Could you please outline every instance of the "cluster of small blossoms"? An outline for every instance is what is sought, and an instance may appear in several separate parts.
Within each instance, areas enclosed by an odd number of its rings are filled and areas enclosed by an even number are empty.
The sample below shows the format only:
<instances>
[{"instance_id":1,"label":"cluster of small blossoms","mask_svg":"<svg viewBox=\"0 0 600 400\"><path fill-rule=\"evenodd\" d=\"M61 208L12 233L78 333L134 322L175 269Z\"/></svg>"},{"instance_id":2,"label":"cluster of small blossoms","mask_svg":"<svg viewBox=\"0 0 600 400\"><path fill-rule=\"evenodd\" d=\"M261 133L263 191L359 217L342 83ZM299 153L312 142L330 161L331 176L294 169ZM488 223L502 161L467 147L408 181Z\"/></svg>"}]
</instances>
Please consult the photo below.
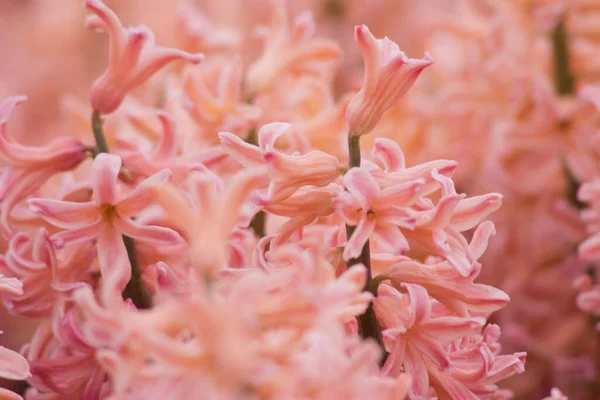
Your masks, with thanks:
<instances>
[{"instance_id":1,"label":"cluster of small blossoms","mask_svg":"<svg viewBox=\"0 0 600 400\"><path fill-rule=\"evenodd\" d=\"M0 152L2 179L0 194L0 224L9 246L0 260L1 299L11 313L41 319L37 331L19 354L3 349L0 353L0 377L27 380L26 399L147 399L180 398L235 399L509 399L511 391L498 389L498 382L524 371L525 353L502 353L499 326L486 321L510 302L507 293L476 281L482 269L481 259L496 228L488 217L500 208L504 196L493 192L470 197L457 191L452 177L459 163L443 159L408 165L397 141L375 135L390 108L403 106L402 99L433 59L409 59L391 39L376 39L366 26L355 27L355 40L364 62L364 78L359 92L333 97L333 84L343 53L337 42L315 36L315 23L309 12L291 19L283 1L270 2L270 24L261 30L265 48L246 68L235 37L219 30L199 31L198 51L221 49L221 53L208 56L157 46L148 27L124 28L116 14L100 0L86 0L87 27L107 33L109 40L108 68L91 86L89 105L72 103L70 122L80 121L41 147L25 146L14 140L9 121L26 97L10 97L0 105ZM361 140L371 137L371 151L361 151ZM19 395L1 392L8 399L20 399ZM91 122L81 126L82 113ZM562 398L556 389L551 398Z\"/></svg>"}]
</instances>

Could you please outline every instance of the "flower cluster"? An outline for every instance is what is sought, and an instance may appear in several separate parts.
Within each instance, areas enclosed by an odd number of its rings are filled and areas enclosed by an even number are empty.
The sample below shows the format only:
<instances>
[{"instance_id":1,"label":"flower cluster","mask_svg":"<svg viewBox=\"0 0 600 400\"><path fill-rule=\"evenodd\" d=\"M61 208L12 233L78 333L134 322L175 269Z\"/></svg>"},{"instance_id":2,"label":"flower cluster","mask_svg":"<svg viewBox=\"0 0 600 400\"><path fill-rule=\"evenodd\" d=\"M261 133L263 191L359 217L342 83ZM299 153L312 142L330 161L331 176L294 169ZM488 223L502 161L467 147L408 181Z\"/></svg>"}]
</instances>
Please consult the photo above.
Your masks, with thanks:
<instances>
[{"instance_id":1,"label":"flower cluster","mask_svg":"<svg viewBox=\"0 0 600 400\"><path fill-rule=\"evenodd\" d=\"M232 399L530 399L589 399L597 392L599 375L594 365L600 357L600 181L598 59L597 3L589 0L543 1L426 0L422 1L256 0L249 11L243 0L225 0L200 8L196 2L117 2L62 0L60 19L73 32L98 29L103 35L66 34L81 51L81 75L46 83L64 98L49 98L42 84L15 91L11 82L0 86L0 300L11 314L40 321L19 352L0 347L0 377L28 382L21 395L2 389L0 399L142 399L183 398ZM46 33L53 30L41 5L33 6ZM39 108L63 113L48 124ZM152 26L126 27L134 14ZM82 1L88 17L73 11ZM99 50L107 37L107 58ZM88 101L78 97L86 89Z\"/></svg>"}]
</instances>

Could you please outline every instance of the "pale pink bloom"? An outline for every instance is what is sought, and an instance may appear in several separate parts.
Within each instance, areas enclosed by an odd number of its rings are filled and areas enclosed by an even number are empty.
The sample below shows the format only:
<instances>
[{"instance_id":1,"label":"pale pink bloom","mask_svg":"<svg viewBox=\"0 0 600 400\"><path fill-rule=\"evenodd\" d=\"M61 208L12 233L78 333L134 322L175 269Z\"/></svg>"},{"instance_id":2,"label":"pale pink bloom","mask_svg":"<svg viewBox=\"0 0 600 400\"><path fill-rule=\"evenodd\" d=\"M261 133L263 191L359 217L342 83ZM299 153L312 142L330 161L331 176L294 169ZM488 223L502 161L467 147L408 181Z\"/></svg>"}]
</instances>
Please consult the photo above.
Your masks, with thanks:
<instances>
[{"instance_id":1,"label":"pale pink bloom","mask_svg":"<svg viewBox=\"0 0 600 400\"><path fill-rule=\"evenodd\" d=\"M166 227L142 225L131 219L156 201L148 188L154 182L168 180L171 173L167 170L161 171L141 183L126 195L118 184L118 177L121 167L121 160L118 156L102 153L95 158L92 172L93 200L86 202L73 202L39 198L29 200L30 209L41 216L51 224L65 230L52 236L52 241L59 247L69 246L97 239L98 258L102 273L105 278L111 276L116 290L122 290L130 279L131 273L126 250L121 235L125 235L137 240L160 244L175 245L182 239L176 232Z\"/></svg>"},{"instance_id":2,"label":"pale pink bloom","mask_svg":"<svg viewBox=\"0 0 600 400\"><path fill-rule=\"evenodd\" d=\"M425 181L415 180L390 186L382 189L375 179L368 171L358 168L353 168L344 175L344 185L348 191L339 193L334 204L344 217L346 223L356 227L344 250L344 256L346 260L357 257L365 244L371 237L381 245L384 250L399 255L405 254L410 247L400 228L413 229L418 216L415 210L409 208L418 200L419 192Z\"/></svg>"},{"instance_id":3,"label":"pale pink bloom","mask_svg":"<svg viewBox=\"0 0 600 400\"><path fill-rule=\"evenodd\" d=\"M442 187L441 199L435 207L427 207L419 216L416 222L414 231L406 233L408 238L433 253L444 257L464 276L468 276L479 267L478 259L484 253L477 248L478 242L469 244L466 238L460 233L476 227L472 241L478 238L484 238L485 242L496 231L492 222L480 223L489 215L500 208L502 201L502 195L494 193L468 198L455 192L453 180L434 171L431 176L440 183Z\"/></svg>"},{"instance_id":4,"label":"pale pink bloom","mask_svg":"<svg viewBox=\"0 0 600 400\"><path fill-rule=\"evenodd\" d=\"M152 33L145 25L129 29L124 28L115 13L100 0L86 0L85 7L95 14L86 19L86 27L105 31L109 37L109 65L105 73L95 81L91 89L90 100L93 109L103 114L113 113L120 105L129 91L141 85L162 68L173 61L182 60L193 63L198 63L203 59L202 55L195 55L179 50L154 46Z\"/></svg>"},{"instance_id":5,"label":"pale pink bloom","mask_svg":"<svg viewBox=\"0 0 600 400\"><path fill-rule=\"evenodd\" d=\"M405 371L411 375L413 382L409 398L427 398L429 391L429 375L438 370L442 373L448 372L452 365L448 343L478 333L481 329L484 321L480 319L442 315L438 315L432 310L434 306L425 289L419 285L405 284L404 287L409 293L402 294L388 285L379 286L379 295L374 300L374 304L376 315L382 326L385 349L390 353L382 369L382 373L394 376L401 371Z\"/></svg>"},{"instance_id":6,"label":"pale pink bloom","mask_svg":"<svg viewBox=\"0 0 600 400\"><path fill-rule=\"evenodd\" d=\"M173 182L180 182L184 180L192 166L190 161L185 156L180 154L182 147L181 139L174 121L168 114L162 111L153 111L153 116L147 115L143 120L147 122L153 117L156 117L160 122L160 131L146 127L145 131L152 132L149 134L159 136L153 141L154 147L151 151L147 151L141 146L125 146L123 142L114 151L122 158L123 166L127 171L127 177L135 183L163 170L170 169ZM143 122L138 120L139 116L128 116L136 122Z\"/></svg>"},{"instance_id":7,"label":"pale pink bloom","mask_svg":"<svg viewBox=\"0 0 600 400\"><path fill-rule=\"evenodd\" d=\"M485 315L498 310L506 306L510 299L506 293L492 286L473 283L474 276L467 278L461 276L452 265L446 262L429 265L422 264L407 258L393 264L385 270L381 269L382 273L390 277L392 285L400 291L403 283L417 284L424 287L431 296L459 315L465 315L469 312L479 315ZM373 261L373 267L378 269L381 262L376 257Z\"/></svg>"},{"instance_id":8,"label":"pale pink bloom","mask_svg":"<svg viewBox=\"0 0 600 400\"><path fill-rule=\"evenodd\" d=\"M254 128L261 114L261 109L245 102L242 91L243 68L241 59L237 58L221 66L215 92L211 91L204 80L212 77L206 77L197 73L192 69L188 69L183 75L183 86L189 101L187 108L193 118L203 131L208 140L215 140L218 132L224 131L231 132L243 137L247 135L250 130ZM210 82L211 87L214 82Z\"/></svg>"},{"instance_id":9,"label":"pale pink bloom","mask_svg":"<svg viewBox=\"0 0 600 400\"><path fill-rule=\"evenodd\" d=\"M152 185L152 194L167 214L173 225L184 237L191 246L191 262L197 268L199 273L211 276L228 264L228 249L227 244L235 228L243 222L241 217L244 217L245 223L249 222L248 216L241 215L243 207L251 192L265 183L264 169L258 168L251 168L231 177L230 183L226 186L221 179L207 170L192 171L189 178L189 195L174 187L158 183Z\"/></svg>"},{"instance_id":10,"label":"pale pink bloom","mask_svg":"<svg viewBox=\"0 0 600 400\"><path fill-rule=\"evenodd\" d=\"M370 132L377 124L384 113L398 102L414 83L424 69L434 62L427 52L422 60L409 58L401 51L396 43L387 38L377 40L365 25L355 27L355 38L357 45L362 53L365 67L363 85L360 91L351 101L346 111L346 122L351 136L359 136Z\"/></svg>"},{"instance_id":11,"label":"pale pink bloom","mask_svg":"<svg viewBox=\"0 0 600 400\"><path fill-rule=\"evenodd\" d=\"M457 399L491 399L498 391L497 383L515 374L519 374L524 372L526 353L519 353L500 355L500 346L498 342L500 335L500 327L491 324L486 326L482 335L473 335L460 341L453 342L449 348L452 367L446 374L439 370L431 369L430 377L437 394L440 398Z\"/></svg>"},{"instance_id":12,"label":"pale pink bloom","mask_svg":"<svg viewBox=\"0 0 600 400\"><path fill-rule=\"evenodd\" d=\"M292 195L300 188L304 186L325 186L332 182L341 175L344 169L337 158L326 153L314 150L303 154L286 154L276 148L276 141L292 128L290 124L276 122L265 125L261 128L258 134L258 146L251 145L230 133L222 132L218 134L224 150L233 158L244 166L261 165L266 165L271 182L269 186L267 196L270 201L277 202L284 200Z\"/></svg>"},{"instance_id":13,"label":"pale pink bloom","mask_svg":"<svg viewBox=\"0 0 600 400\"><path fill-rule=\"evenodd\" d=\"M334 200L343 189L340 185L332 183L322 188L307 186L298 189L295 194L280 201L269 201L267 198L258 203L268 214L273 214L290 218L279 229L277 237L274 242L275 245L286 242L295 232L309 224L319 217L323 217L328 216L334 213Z\"/></svg>"},{"instance_id":14,"label":"pale pink bloom","mask_svg":"<svg viewBox=\"0 0 600 400\"><path fill-rule=\"evenodd\" d=\"M249 270L223 276L209 287L190 276L190 292L167 299L146 312L122 308L116 310L100 308L88 287L75 293L75 301L86 321L82 330L90 342L103 347L97 354L98 361L110 375L114 398L135 398L156 399L176 393L178 397L192 396L200 398L237 399L243 393L253 392L269 398L330 398L326 394L356 393L357 400L370 388L390 399L402 398L408 384L405 376L397 379L381 377L376 364L380 350L372 344L361 344L357 336L345 333L343 322L354 318L365 310L372 296L362 291L366 277L366 270L358 264L336 279L332 267L307 251L287 246L271 254L269 271ZM348 393L342 376L353 376L354 389ZM315 359L329 353L328 359L331 363L315 363Z\"/></svg>"},{"instance_id":15,"label":"pale pink bloom","mask_svg":"<svg viewBox=\"0 0 600 400\"><path fill-rule=\"evenodd\" d=\"M23 354L31 366L32 377L28 381L32 386L27 393L27 398L39 399L52 398L98 398L105 380L106 374L98 365L95 358L95 349L89 345L81 330L80 323L77 319L74 309L66 306L64 302L59 302L53 319L42 322L31 341L23 350Z\"/></svg>"},{"instance_id":16,"label":"pale pink bloom","mask_svg":"<svg viewBox=\"0 0 600 400\"><path fill-rule=\"evenodd\" d=\"M243 39L237 29L224 26L222 27L217 27L209 20L209 16L205 15L192 1L186 1L180 8L178 14L181 24L184 48L189 51L215 52L231 50L239 50Z\"/></svg>"},{"instance_id":17,"label":"pale pink bloom","mask_svg":"<svg viewBox=\"0 0 600 400\"><path fill-rule=\"evenodd\" d=\"M36 191L49 179L56 174L74 169L84 160L87 154L85 145L79 139L68 137L58 138L43 147L23 146L9 137L7 130L7 123L15 106L26 100L25 96L16 96L5 100L0 106L0 159L5 163L0 169L1 173L0 184L0 221L4 235L12 235L10 224L10 213L17 204Z\"/></svg>"},{"instance_id":18,"label":"pale pink bloom","mask_svg":"<svg viewBox=\"0 0 600 400\"><path fill-rule=\"evenodd\" d=\"M62 258L57 257L56 250L46 230L41 228L35 236L20 232L13 236L9 244L9 248L5 255L0 256L0 272L8 276L18 277L23 284L22 294L3 298L5 306L12 312L30 317L49 317L60 294L78 286L78 283L87 281L89 274L89 268L96 255L92 246L87 243L76 247L70 254L61 254Z\"/></svg>"},{"instance_id":19,"label":"pale pink bloom","mask_svg":"<svg viewBox=\"0 0 600 400\"><path fill-rule=\"evenodd\" d=\"M552 388L550 392L550 396L547 397L542 400L569 400L568 397L563 394L562 393L558 388Z\"/></svg>"},{"instance_id":20,"label":"pale pink bloom","mask_svg":"<svg viewBox=\"0 0 600 400\"><path fill-rule=\"evenodd\" d=\"M284 0L269 0L272 8L271 20L268 28L262 28L261 35L265 40L265 46L261 55L248 69L246 80L248 85L247 89L251 95L261 94L271 89L278 79L287 74L321 74L333 65L337 64L341 58L341 51L336 43L328 39L313 39L315 25L312 14L307 11L297 16L290 25Z\"/></svg>"}]
</instances>

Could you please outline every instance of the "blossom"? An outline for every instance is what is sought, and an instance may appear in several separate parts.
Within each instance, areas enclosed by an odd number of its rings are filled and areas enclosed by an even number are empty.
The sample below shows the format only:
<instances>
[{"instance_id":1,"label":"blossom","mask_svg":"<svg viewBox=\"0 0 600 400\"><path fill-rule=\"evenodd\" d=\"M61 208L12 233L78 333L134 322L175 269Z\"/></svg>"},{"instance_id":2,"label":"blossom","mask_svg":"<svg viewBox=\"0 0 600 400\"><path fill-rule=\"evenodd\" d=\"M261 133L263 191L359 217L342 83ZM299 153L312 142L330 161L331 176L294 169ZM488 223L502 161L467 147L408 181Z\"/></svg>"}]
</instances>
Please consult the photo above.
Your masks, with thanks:
<instances>
[{"instance_id":1,"label":"blossom","mask_svg":"<svg viewBox=\"0 0 600 400\"><path fill-rule=\"evenodd\" d=\"M86 281L89 275L89 267L96 255L94 249L87 243L76 247L68 254L61 254L61 259L57 256L55 247L45 229L41 228L35 236L31 237L24 232L19 232L11 239L8 250L5 255L0 256L0 272L8 276L19 277L22 283L22 293L2 299L6 307L14 313L31 317L41 317L50 316L53 308L61 292L65 293Z\"/></svg>"},{"instance_id":2,"label":"blossom","mask_svg":"<svg viewBox=\"0 0 600 400\"><path fill-rule=\"evenodd\" d=\"M241 59L235 59L226 64L220 69L215 94L210 90L204 80L212 77L205 77L196 73L192 69L188 69L184 76L184 89L190 103L187 107L191 115L203 130L209 139L213 139L217 133L222 131L233 132L239 135L246 134L254 128L261 113L260 108L244 103L242 96L242 86L243 72Z\"/></svg>"},{"instance_id":3,"label":"blossom","mask_svg":"<svg viewBox=\"0 0 600 400\"><path fill-rule=\"evenodd\" d=\"M265 180L262 168L252 168L234 175L230 184L226 188L219 178L207 170L194 171L190 179L191 188L189 196L174 187L158 183L151 184L151 190L157 201L166 212L173 224L190 244L192 253L192 262L199 272L210 276L227 265L227 243L235 227L244 222L241 213L241 209L251 192L257 188ZM249 219L246 215L245 222L249 223Z\"/></svg>"},{"instance_id":4,"label":"blossom","mask_svg":"<svg viewBox=\"0 0 600 400\"><path fill-rule=\"evenodd\" d=\"M348 191L340 193L335 200L335 205L342 213L348 224L357 226L344 249L344 259L356 258L369 238L372 237L385 245L387 250L392 251L396 254L405 254L410 247L398 227L413 229L417 216L409 207L418 199L419 191L424 182L420 180L415 180L395 185L382 189L373 176L363 169L353 168L344 175L344 185Z\"/></svg>"},{"instance_id":5,"label":"blossom","mask_svg":"<svg viewBox=\"0 0 600 400\"><path fill-rule=\"evenodd\" d=\"M325 69L319 65L338 62L341 57L341 51L335 42L322 38L312 39L315 29L314 22L311 12L306 12L296 17L291 25L291 27L284 0L271 0L272 14L270 23L268 28L261 31L262 35L265 39L265 46L260 58L249 67L247 74L248 89L251 94L257 94L270 89L282 75L293 73L315 74Z\"/></svg>"},{"instance_id":6,"label":"blossom","mask_svg":"<svg viewBox=\"0 0 600 400\"><path fill-rule=\"evenodd\" d=\"M161 171L141 183L130 193L123 195L118 185L118 177L121 167L121 160L118 156L102 153L95 158L93 166L93 200L86 202L73 202L39 198L29 200L29 208L51 224L64 230L50 237L57 247L65 247L97 239L98 255L99 263L104 276L113 278L117 288L124 288L131 275L127 254L121 235L125 235L138 240L159 244L177 244L181 237L176 232L168 228L158 226L140 225L131 218L152 204L154 200L148 189L151 182L169 179L170 175L168 170Z\"/></svg>"},{"instance_id":7,"label":"blossom","mask_svg":"<svg viewBox=\"0 0 600 400\"><path fill-rule=\"evenodd\" d=\"M10 236L13 231L10 225L10 213L16 205L34 192L55 174L73 169L85 159L87 152L85 145L79 140L73 137L57 138L47 145L42 147L24 146L16 142L9 137L7 130L7 123L10 118L15 106L26 100L26 96L16 96L7 99L0 106L0 159L4 162L4 166L0 168L1 173L0 198L0 221L4 234Z\"/></svg>"},{"instance_id":8,"label":"blossom","mask_svg":"<svg viewBox=\"0 0 600 400\"><path fill-rule=\"evenodd\" d=\"M355 40L363 56L365 67L363 85L361 89L348 105L346 112L346 122L351 136L358 136L371 132L383 114L391 107L396 104L399 100L411 87L424 69L434 62L427 52L422 60L408 58L404 53L400 51L398 45L387 38L376 40L367 27L363 25L355 27Z\"/></svg>"},{"instance_id":9,"label":"blossom","mask_svg":"<svg viewBox=\"0 0 600 400\"><path fill-rule=\"evenodd\" d=\"M412 375L413 383L409 396L413 398L425 398L429 390L429 374L434 370L447 371L452 365L448 350L443 346L454 340L479 332L484 322L475 318L465 318L433 313L431 301L425 289L419 285L405 284L408 295L403 295L394 289L386 285L380 286L379 295L374 301L375 312L384 329L382 333L386 347L390 354L382 370L382 373L396 375L401 369Z\"/></svg>"},{"instance_id":10,"label":"blossom","mask_svg":"<svg viewBox=\"0 0 600 400\"><path fill-rule=\"evenodd\" d=\"M115 13L111 10L100 0L86 0L85 7L95 14L87 19L86 26L90 28L104 30L109 36L110 43L109 56L109 65L105 73L95 81L91 89L90 100L93 109L103 114L108 114L113 112L119 107L127 93L142 84L167 64L179 60L183 60L193 63L199 63L202 59L203 55L195 55L179 50L153 46L153 33L148 28L141 26L125 30Z\"/></svg>"},{"instance_id":11,"label":"blossom","mask_svg":"<svg viewBox=\"0 0 600 400\"><path fill-rule=\"evenodd\" d=\"M310 185L315 186L326 186L340 176L344 169L337 158L326 153L314 150L303 154L286 154L276 148L276 140L292 129L291 125L284 123L270 123L262 127L258 133L258 146L247 144L233 134L223 132L219 133L221 144L226 152L242 165L249 166L266 165L271 179L267 196L269 200L274 202L284 200L295 193L301 187Z\"/></svg>"}]
</instances>

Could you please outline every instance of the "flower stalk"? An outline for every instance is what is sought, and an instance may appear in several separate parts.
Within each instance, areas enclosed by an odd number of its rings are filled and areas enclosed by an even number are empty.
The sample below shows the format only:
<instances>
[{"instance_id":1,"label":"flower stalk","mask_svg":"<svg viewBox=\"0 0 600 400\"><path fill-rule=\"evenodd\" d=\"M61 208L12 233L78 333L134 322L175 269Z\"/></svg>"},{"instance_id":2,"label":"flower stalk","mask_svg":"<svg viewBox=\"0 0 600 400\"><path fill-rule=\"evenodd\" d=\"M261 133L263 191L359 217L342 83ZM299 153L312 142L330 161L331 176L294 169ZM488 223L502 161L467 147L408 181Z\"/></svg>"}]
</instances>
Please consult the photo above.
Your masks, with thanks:
<instances>
[{"instance_id":1,"label":"flower stalk","mask_svg":"<svg viewBox=\"0 0 600 400\"><path fill-rule=\"evenodd\" d=\"M557 93L562 96L573 94L574 90L574 79L570 69L568 42L567 33L566 35L564 16L562 16L552 33L552 43L554 55L555 69L555 85Z\"/></svg>"},{"instance_id":2,"label":"flower stalk","mask_svg":"<svg viewBox=\"0 0 600 400\"><path fill-rule=\"evenodd\" d=\"M381 328L376 317L372 301L365 312L358 317L359 331L363 338L373 338L384 350ZM369 241L367 241L362 249L361 253L358 258L353 258L348 261L348 268L359 263L364 265L367 272L367 276L365 284L364 291L370 291L376 298L377 294L377 285L373 285L373 279L371 270L370 249ZM348 135L349 157L349 168L360 167L361 162L360 145L360 136L356 136L351 134ZM350 238L354 232L356 228L355 226L346 225L346 229L347 237ZM382 364L386 357L384 356L381 362Z\"/></svg>"},{"instance_id":3,"label":"flower stalk","mask_svg":"<svg viewBox=\"0 0 600 400\"><path fill-rule=\"evenodd\" d=\"M122 235L123 239L131 266L131 278L127 284L122 294L124 299L131 299L138 309L150 309L152 304L150 295L144 286L141 277L141 271L133 238ZM100 111L94 111L92 114L92 128L96 144L96 155L102 153L109 153L109 148L104 134Z\"/></svg>"}]
</instances>

